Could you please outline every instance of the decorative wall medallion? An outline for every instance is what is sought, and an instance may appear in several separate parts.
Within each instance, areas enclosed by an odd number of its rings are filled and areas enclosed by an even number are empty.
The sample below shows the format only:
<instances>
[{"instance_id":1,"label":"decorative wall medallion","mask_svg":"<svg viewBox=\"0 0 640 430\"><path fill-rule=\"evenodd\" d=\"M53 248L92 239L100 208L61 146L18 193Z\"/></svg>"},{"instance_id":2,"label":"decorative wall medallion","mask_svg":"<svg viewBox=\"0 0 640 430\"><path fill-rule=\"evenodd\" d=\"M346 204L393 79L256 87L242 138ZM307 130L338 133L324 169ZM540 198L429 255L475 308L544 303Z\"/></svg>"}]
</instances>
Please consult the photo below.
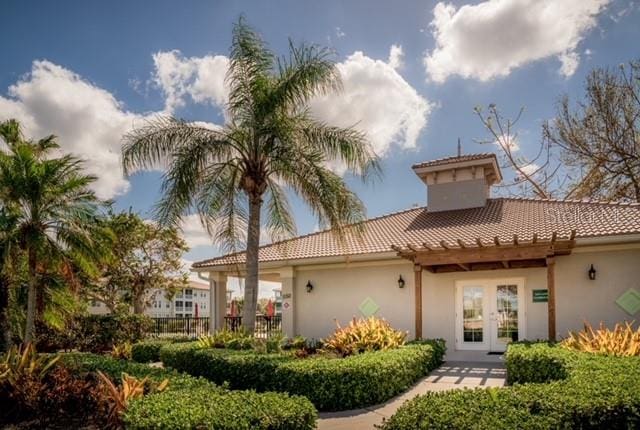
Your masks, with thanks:
<instances>
[{"instance_id":1,"label":"decorative wall medallion","mask_svg":"<svg viewBox=\"0 0 640 430\"><path fill-rule=\"evenodd\" d=\"M633 315L640 311L640 292L632 288L623 293L616 301L616 305L617 304L626 312L630 315Z\"/></svg>"},{"instance_id":2,"label":"decorative wall medallion","mask_svg":"<svg viewBox=\"0 0 640 430\"><path fill-rule=\"evenodd\" d=\"M369 317L375 314L380 308L370 297L368 297L360 304L359 308L360 312L366 317Z\"/></svg>"}]
</instances>

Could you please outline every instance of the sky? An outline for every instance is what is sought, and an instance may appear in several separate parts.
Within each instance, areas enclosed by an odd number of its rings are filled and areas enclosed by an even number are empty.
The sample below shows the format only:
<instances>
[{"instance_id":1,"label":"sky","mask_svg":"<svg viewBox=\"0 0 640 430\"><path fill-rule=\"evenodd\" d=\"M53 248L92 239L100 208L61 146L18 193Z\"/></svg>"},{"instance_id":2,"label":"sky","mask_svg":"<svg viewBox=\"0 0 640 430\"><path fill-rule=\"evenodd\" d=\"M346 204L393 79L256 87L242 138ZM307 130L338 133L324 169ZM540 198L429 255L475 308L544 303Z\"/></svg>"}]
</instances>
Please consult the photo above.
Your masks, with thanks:
<instances>
[{"instance_id":1,"label":"sky","mask_svg":"<svg viewBox=\"0 0 640 430\"><path fill-rule=\"evenodd\" d=\"M3 0L2 7L3 23L0 29L0 120L19 118L30 138L56 134L63 149L85 159L87 170L99 178L93 186L99 197L113 200L117 209L132 209L148 219L158 198L162 171L142 172L124 178L120 163L121 135L158 115L171 115L188 120L222 124L227 91L224 81L233 24L242 16L259 32L276 54L286 55L290 40L327 46L333 50L344 86L342 93L316 98L310 105L315 117L339 126L353 126L365 132L382 161L383 176L373 184L364 184L346 174L345 179L365 203L369 217L426 204L426 189L410 169L413 163L456 154L458 138L464 153L497 151L496 146L476 143L488 137L473 108L494 103L508 117L525 108L516 129L519 156L531 158L539 146L541 125L554 116L557 100L566 93L573 101L582 96L585 78L593 67L614 67L640 57L640 2L627 0L552 0L424 1L291 1L113 0L108 2L93 0L61 1ZM186 263L221 254L192 215L183 220L183 231L191 249L185 256ZM318 222L298 198L291 196L299 234L318 230ZM264 283L261 294L267 297L272 286Z\"/></svg>"}]
</instances>

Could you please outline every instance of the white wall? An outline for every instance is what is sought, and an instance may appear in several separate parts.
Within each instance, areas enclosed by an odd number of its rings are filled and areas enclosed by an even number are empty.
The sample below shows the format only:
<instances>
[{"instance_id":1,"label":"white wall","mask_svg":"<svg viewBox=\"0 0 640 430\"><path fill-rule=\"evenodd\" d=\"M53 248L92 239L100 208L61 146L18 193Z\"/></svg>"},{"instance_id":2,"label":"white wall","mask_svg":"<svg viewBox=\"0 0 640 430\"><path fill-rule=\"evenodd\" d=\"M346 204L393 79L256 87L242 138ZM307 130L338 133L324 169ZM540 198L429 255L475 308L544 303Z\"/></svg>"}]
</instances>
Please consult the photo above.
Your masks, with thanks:
<instances>
[{"instance_id":1,"label":"white wall","mask_svg":"<svg viewBox=\"0 0 640 430\"><path fill-rule=\"evenodd\" d=\"M627 250L623 251L576 253L567 258L558 258L556 265L556 295L557 309L556 313L558 336L566 336L567 330L578 330L582 328L582 323L586 319L594 325L598 324L602 321L611 328L615 323L627 320L640 320L640 312L634 316L628 314L615 303L616 299L631 287L640 291L640 250ZM597 272L595 281L588 280L587 271L592 263Z\"/></svg>"},{"instance_id":2,"label":"white wall","mask_svg":"<svg viewBox=\"0 0 640 430\"><path fill-rule=\"evenodd\" d=\"M335 318L345 325L353 316L361 317L358 307L367 297L371 297L381 308L377 315L386 318L396 328L409 331L410 337L414 337L414 277L412 263L388 261L347 267L317 266L311 269L303 267L296 268L295 281L295 316L296 332L307 337L319 338L327 336L335 329ZM602 321L609 325L626 320L633 320L634 316L626 314L614 301L629 288L640 290L640 249L611 251L583 252L578 248L572 255L556 257L556 321L558 337L565 336L568 330L581 329L584 318L596 324ZM508 278L525 277L524 301L526 316L526 339L547 339L547 303L532 303L532 289L546 289L547 268L526 269L462 272L435 274L423 271L423 337L443 337L451 349L455 344L455 280ZM587 271L592 262L597 270L597 280L588 280ZM398 289L397 280L401 273L406 282L405 289ZM311 293L306 292L307 280L315 286ZM634 319L640 319L639 313Z\"/></svg>"},{"instance_id":3,"label":"white wall","mask_svg":"<svg viewBox=\"0 0 640 430\"><path fill-rule=\"evenodd\" d=\"M295 304L296 332L310 338L323 338L335 330L335 319L345 326L353 317L363 317L357 307L368 297L374 300L380 308L376 315L387 319L397 329L408 330L413 338L414 326L414 312L413 265L407 261L400 264L378 263L369 267L354 266L347 268L317 269L311 270L297 270L295 281ZM400 290L397 281L400 274L406 281L406 287ZM306 285L309 280L314 287L311 293L306 293Z\"/></svg>"}]
</instances>

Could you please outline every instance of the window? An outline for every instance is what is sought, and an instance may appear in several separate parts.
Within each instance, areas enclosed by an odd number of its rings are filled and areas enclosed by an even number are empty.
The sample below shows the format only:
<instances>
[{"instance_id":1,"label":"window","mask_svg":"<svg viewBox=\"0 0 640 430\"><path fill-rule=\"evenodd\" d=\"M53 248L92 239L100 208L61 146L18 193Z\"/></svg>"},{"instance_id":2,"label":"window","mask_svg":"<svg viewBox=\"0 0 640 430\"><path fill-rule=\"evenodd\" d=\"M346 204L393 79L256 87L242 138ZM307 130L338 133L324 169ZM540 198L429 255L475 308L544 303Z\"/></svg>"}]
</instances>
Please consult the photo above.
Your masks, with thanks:
<instances>
[{"instance_id":1,"label":"window","mask_svg":"<svg viewBox=\"0 0 640 430\"><path fill-rule=\"evenodd\" d=\"M483 313L483 301L484 287L464 287L463 292L463 341L466 342L479 343L483 342L483 332L484 328Z\"/></svg>"},{"instance_id":2,"label":"window","mask_svg":"<svg viewBox=\"0 0 640 430\"><path fill-rule=\"evenodd\" d=\"M191 309L193 306L193 302L185 302L185 309Z\"/></svg>"}]
</instances>

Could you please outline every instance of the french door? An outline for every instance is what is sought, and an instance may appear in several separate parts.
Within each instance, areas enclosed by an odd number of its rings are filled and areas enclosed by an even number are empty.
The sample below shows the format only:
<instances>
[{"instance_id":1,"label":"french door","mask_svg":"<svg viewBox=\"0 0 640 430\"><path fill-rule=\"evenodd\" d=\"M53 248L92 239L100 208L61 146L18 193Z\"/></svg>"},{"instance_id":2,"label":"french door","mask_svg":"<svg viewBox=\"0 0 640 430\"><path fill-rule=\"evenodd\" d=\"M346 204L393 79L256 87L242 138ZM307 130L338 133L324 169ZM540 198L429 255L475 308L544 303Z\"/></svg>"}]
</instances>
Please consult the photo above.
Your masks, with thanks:
<instances>
[{"instance_id":1,"label":"french door","mask_svg":"<svg viewBox=\"0 0 640 430\"><path fill-rule=\"evenodd\" d=\"M511 278L509 279L500 279L465 281L456 281L456 348L462 350L485 350L495 352L504 352L509 342L525 339L524 284L524 278Z\"/></svg>"}]
</instances>

